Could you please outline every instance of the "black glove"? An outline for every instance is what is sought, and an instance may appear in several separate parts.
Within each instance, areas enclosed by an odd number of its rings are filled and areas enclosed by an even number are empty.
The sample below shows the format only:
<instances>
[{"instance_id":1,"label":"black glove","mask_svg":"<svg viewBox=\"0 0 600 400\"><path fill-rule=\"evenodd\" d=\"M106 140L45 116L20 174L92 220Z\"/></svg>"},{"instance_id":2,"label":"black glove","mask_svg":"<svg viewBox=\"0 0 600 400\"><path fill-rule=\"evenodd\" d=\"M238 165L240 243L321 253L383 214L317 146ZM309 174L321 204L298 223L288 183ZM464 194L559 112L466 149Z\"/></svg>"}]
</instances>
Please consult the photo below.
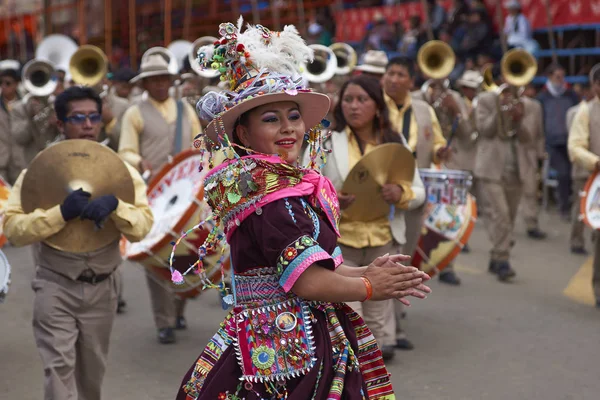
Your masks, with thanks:
<instances>
[{"instance_id":1,"label":"black glove","mask_svg":"<svg viewBox=\"0 0 600 400\"><path fill-rule=\"evenodd\" d=\"M81 218L84 219L93 220L97 228L102 228L103 223L106 218L117 208L118 204L118 199L113 195L106 195L97 198L88 203L83 210L81 214Z\"/></svg>"},{"instance_id":2,"label":"black glove","mask_svg":"<svg viewBox=\"0 0 600 400\"><path fill-rule=\"evenodd\" d=\"M69 221L81 215L81 214L84 209L88 204L91 194L87 192L80 188L72 192L67 196L63 202L60 207L61 213L65 221Z\"/></svg>"}]
</instances>

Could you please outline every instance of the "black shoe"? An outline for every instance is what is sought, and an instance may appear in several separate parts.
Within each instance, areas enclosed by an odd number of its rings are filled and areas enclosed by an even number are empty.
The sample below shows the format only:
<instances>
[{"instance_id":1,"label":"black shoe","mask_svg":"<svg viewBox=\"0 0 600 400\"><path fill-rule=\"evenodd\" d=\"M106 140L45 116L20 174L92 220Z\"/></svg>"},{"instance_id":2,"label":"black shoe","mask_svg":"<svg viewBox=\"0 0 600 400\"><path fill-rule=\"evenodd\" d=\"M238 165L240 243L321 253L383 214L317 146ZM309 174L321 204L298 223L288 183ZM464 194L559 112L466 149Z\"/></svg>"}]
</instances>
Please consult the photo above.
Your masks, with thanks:
<instances>
[{"instance_id":1,"label":"black shoe","mask_svg":"<svg viewBox=\"0 0 600 400\"><path fill-rule=\"evenodd\" d=\"M468 243L466 244L464 244L463 248L461 250L462 253L470 253L470 251L471 251L469 246Z\"/></svg>"},{"instance_id":2,"label":"black shoe","mask_svg":"<svg viewBox=\"0 0 600 400\"><path fill-rule=\"evenodd\" d=\"M158 339L159 343L164 344L168 344L175 343L176 340L175 333L172 328L168 327L169 328L163 328L158 330Z\"/></svg>"},{"instance_id":3,"label":"black shoe","mask_svg":"<svg viewBox=\"0 0 600 400\"><path fill-rule=\"evenodd\" d=\"M588 253L586 249L582 246L578 247L571 247L571 252L572 254L583 255L587 255Z\"/></svg>"},{"instance_id":4,"label":"black shoe","mask_svg":"<svg viewBox=\"0 0 600 400\"><path fill-rule=\"evenodd\" d=\"M502 261L504 262L499 262L497 267L496 274L498 275L498 279L502 282L506 282L508 281L516 275L516 272L512 269L510 265L507 261Z\"/></svg>"},{"instance_id":5,"label":"black shoe","mask_svg":"<svg viewBox=\"0 0 600 400\"><path fill-rule=\"evenodd\" d=\"M516 243L514 239L510 241L510 246L511 248L515 246Z\"/></svg>"},{"instance_id":6,"label":"black shoe","mask_svg":"<svg viewBox=\"0 0 600 400\"><path fill-rule=\"evenodd\" d=\"M400 339L397 339L396 342L395 348L402 350L412 350L414 349L414 345L408 339L404 338Z\"/></svg>"},{"instance_id":7,"label":"black shoe","mask_svg":"<svg viewBox=\"0 0 600 400\"><path fill-rule=\"evenodd\" d=\"M121 298L118 299L117 314L121 314L125 313L127 305L127 303Z\"/></svg>"},{"instance_id":8,"label":"black shoe","mask_svg":"<svg viewBox=\"0 0 600 400\"><path fill-rule=\"evenodd\" d=\"M381 351L383 360L386 361L392 360L393 359L395 355L395 351L394 346L387 345L389 346L382 346Z\"/></svg>"},{"instance_id":9,"label":"black shoe","mask_svg":"<svg viewBox=\"0 0 600 400\"><path fill-rule=\"evenodd\" d=\"M493 274L497 274L500 262L496 261L490 260L488 268L488 272Z\"/></svg>"},{"instance_id":10,"label":"black shoe","mask_svg":"<svg viewBox=\"0 0 600 400\"><path fill-rule=\"evenodd\" d=\"M598 300L596 300L596 308L600 309L600 299Z\"/></svg>"},{"instance_id":11,"label":"black shoe","mask_svg":"<svg viewBox=\"0 0 600 400\"><path fill-rule=\"evenodd\" d=\"M178 330L183 330L187 329L187 323L185 317L181 316L180 316L178 317L177 317L175 329Z\"/></svg>"},{"instance_id":12,"label":"black shoe","mask_svg":"<svg viewBox=\"0 0 600 400\"><path fill-rule=\"evenodd\" d=\"M440 282L442 282L451 285L457 286L461 284L461 281L454 271L450 270L451 271L444 271L440 272L439 278Z\"/></svg>"},{"instance_id":13,"label":"black shoe","mask_svg":"<svg viewBox=\"0 0 600 400\"><path fill-rule=\"evenodd\" d=\"M533 239L540 240L547 238L547 234L539 229L540 228L534 228L536 229L531 229L527 230L527 236Z\"/></svg>"}]
</instances>

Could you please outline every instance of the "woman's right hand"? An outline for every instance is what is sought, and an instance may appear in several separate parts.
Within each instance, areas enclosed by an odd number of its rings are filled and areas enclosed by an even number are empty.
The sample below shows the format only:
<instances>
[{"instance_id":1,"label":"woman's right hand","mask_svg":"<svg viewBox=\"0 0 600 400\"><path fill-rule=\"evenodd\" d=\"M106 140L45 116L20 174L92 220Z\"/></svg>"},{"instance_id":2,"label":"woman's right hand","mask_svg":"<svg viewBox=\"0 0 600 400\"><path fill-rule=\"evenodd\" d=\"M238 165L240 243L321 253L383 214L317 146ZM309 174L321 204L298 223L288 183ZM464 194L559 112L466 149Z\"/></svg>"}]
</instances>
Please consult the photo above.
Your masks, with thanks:
<instances>
[{"instance_id":1,"label":"woman's right hand","mask_svg":"<svg viewBox=\"0 0 600 400\"><path fill-rule=\"evenodd\" d=\"M343 210L349 207L355 200L355 195L340 193L338 193L338 200L340 205L340 209Z\"/></svg>"},{"instance_id":2,"label":"woman's right hand","mask_svg":"<svg viewBox=\"0 0 600 400\"><path fill-rule=\"evenodd\" d=\"M414 267L405 266L398 263L399 257L386 255L376 259L368 266L363 275L366 278L370 281L372 287L373 293L371 300L377 301L378 300L397 299L407 305L411 304L403 297L410 296L421 298L425 298L427 293L431 293L431 289L422 283L430 278L425 272L421 271Z\"/></svg>"}]
</instances>

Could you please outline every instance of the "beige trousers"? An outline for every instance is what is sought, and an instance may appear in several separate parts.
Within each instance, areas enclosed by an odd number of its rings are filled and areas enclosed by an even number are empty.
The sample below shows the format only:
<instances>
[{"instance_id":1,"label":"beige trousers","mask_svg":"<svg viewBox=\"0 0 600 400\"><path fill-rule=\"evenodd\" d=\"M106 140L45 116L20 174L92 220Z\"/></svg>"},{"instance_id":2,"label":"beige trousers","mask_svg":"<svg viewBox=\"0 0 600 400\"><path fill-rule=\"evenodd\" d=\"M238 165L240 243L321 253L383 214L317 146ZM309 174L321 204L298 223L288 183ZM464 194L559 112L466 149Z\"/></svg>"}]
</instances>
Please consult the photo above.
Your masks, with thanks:
<instances>
[{"instance_id":1,"label":"beige trousers","mask_svg":"<svg viewBox=\"0 0 600 400\"><path fill-rule=\"evenodd\" d=\"M171 328L175 327L177 317L183 316L186 300L177 296L165 288L168 282L159 282L158 279L146 270L146 279L150 295L154 319L157 329Z\"/></svg>"},{"instance_id":2,"label":"beige trousers","mask_svg":"<svg viewBox=\"0 0 600 400\"><path fill-rule=\"evenodd\" d=\"M580 218L581 213L580 210L580 199L579 194L583 189L588 178L574 178L572 181L572 186L573 198L571 214L571 222L570 247L585 247L584 230L584 222Z\"/></svg>"},{"instance_id":3,"label":"beige trousers","mask_svg":"<svg viewBox=\"0 0 600 400\"><path fill-rule=\"evenodd\" d=\"M33 316L33 333L41 357L44 370L44 400L101 400L101 387L105 371L111 331L116 313L117 301L117 290L119 275L113 273L111 277L95 285L74 281L39 266L31 286L35 293Z\"/></svg>"},{"instance_id":4,"label":"beige trousers","mask_svg":"<svg viewBox=\"0 0 600 400\"><path fill-rule=\"evenodd\" d=\"M483 179L480 180L481 192L484 198L488 220L486 227L492 245L491 256L491 261L508 261L510 256L511 242L513 238L513 230L522 191L522 185L515 174L503 176L500 182Z\"/></svg>"},{"instance_id":5,"label":"beige trousers","mask_svg":"<svg viewBox=\"0 0 600 400\"><path fill-rule=\"evenodd\" d=\"M395 344L395 335L396 323L394 311L394 305L395 299L382 301L351 302L347 304L354 309L358 314L362 316L367 326L369 327L380 347L387 346ZM387 253L393 254L398 252L398 245L393 241L383 246L365 248L359 249L347 246L341 245L340 246L344 260L344 265L355 267L367 266L378 257Z\"/></svg>"},{"instance_id":6,"label":"beige trousers","mask_svg":"<svg viewBox=\"0 0 600 400\"><path fill-rule=\"evenodd\" d=\"M539 229L539 219L540 207L538 195L538 179L528 179L523 184L521 204L521 209L527 230L532 230Z\"/></svg>"}]
</instances>

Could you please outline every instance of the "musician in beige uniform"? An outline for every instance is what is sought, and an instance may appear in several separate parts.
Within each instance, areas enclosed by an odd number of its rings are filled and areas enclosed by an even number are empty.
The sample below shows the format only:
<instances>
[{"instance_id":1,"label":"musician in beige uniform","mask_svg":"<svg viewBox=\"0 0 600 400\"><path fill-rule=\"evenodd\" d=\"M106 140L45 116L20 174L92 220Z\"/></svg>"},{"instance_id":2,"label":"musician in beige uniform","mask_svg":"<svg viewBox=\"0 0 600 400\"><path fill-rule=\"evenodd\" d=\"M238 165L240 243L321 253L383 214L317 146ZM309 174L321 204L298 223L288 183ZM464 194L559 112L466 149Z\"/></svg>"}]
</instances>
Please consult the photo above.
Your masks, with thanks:
<instances>
[{"instance_id":1,"label":"musician in beige uniform","mask_svg":"<svg viewBox=\"0 0 600 400\"><path fill-rule=\"evenodd\" d=\"M540 206L538 192L539 194L540 175L541 167L546 156L545 143L545 137L543 129L543 112L540 102L534 98L523 96L523 100L526 104L528 111L523 118L522 124L526 126L528 130L533 136L533 142L528 146L529 158L535 161L535 168L530 169L528 177L523 183L523 192L521 204L522 213L525 221L528 237L539 240L545 239L547 234L539 228L539 220Z\"/></svg>"},{"instance_id":2,"label":"musician in beige uniform","mask_svg":"<svg viewBox=\"0 0 600 400\"><path fill-rule=\"evenodd\" d=\"M15 141L11 134L11 115L16 104L20 102L17 89L19 82L19 76L18 72L14 67L19 67L18 62L15 66L10 64L5 68L0 71L0 175L8 184L13 184L21 171L25 166L23 151L22 147Z\"/></svg>"},{"instance_id":3,"label":"musician in beige uniform","mask_svg":"<svg viewBox=\"0 0 600 400\"><path fill-rule=\"evenodd\" d=\"M101 196L89 202L90 194L79 189L70 193L62 203L47 210L38 209L25 215L20 200L25 194L20 191L27 170L22 172L14 186L7 203L4 224L4 233L13 245L22 246L39 242L36 273L32 286L35 293L33 316L33 331L44 369L44 400L78 399L101 400L101 387L106 365L111 330L116 312L118 276L115 272L121 261L118 237L109 245L87 253L74 253L58 250L46 244L44 240L62 230L68 222L77 218L89 219L98 224L110 217L119 231L132 241L139 241L150 231L153 219L146 197L146 186L138 172L134 168L127 166L133 181L135 193L135 204L126 203L112 195ZM59 121L58 126L67 139L79 139L96 140L101 128L101 99L89 88L72 87L57 97L55 104Z\"/></svg>"},{"instance_id":4,"label":"musician in beige uniform","mask_svg":"<svg viewBox=\"0 0 600 400\"><path fill-rule=\"evenodd\" d=\"M489 220L486 226L492 245L489 267L489 271L497 276L500 281L508 281L516 275L509 262L514 223L523 188L523 184L535 171L537 164L535 158L532 158L530 148L535 146L536 136L527 123L523 123L524 116L533 113L531 102L521 100L512 106L510 87L499 96L496 91L479 94L475 114L476 127L479 134L474 173L481 187L481 193L484 197ZM508 111L501 111L503 106L509 107Z\"/></svg>"},{"instance_id":5,"label":"musician in beige uniform","mask_svg":"<svg viewBox=\"0 0 600 400\"><path fill-rule=\"evenodd\" d=\"M119 153L122 158L141 172L146 172L152 176L159 172L172 156L190 147L195 136L202 132L197 115L190 104L169 97L169 90L173 81L173 77L168 70L168 65L161 55L152 55L142 64L140 73L133 82L140 81L148 94L147 98L129 108L123 117ZM185 301L174 294L147 272L146 276L151 298L155 322L158 330L158 339L160 343L172 343L176 340L173 328L185 329L186 323L183 313ZM177 133L179 124L181 128Z\"/></svg>"},{"instance_id":6,"label":"musician in beige uniform","mask_svg":"<svg viewBox=\"0 0 600 400\"><path fill-rule=\"evenodd\" d=\"M571 215L571 223L570 246L571 254L587 255L588 253L585 248L584 231L584 223L581 217L580 206L580 200L579 193L582 191L589 176L589 171L573 163L572 168L572 189L573 197ZM595 95L589 83L582 89L582 101L576 105L568 109L566 117L567 129L570 130L572 126L574 118L580 107L583 103L594 99Z\"/></svg>"},{"instance_id":7,"label":"musician in beige uniform","mask_svg":"<svg viewBox=\"0 0 600 400\"><path fill-rule=\"evenodd\" d=\"M595 96L592 100L581 104L574 118L569 132L568 145L569 156L574 165L591 173L600 169L600 64L596 64L590 74L590 79ZM600 308L600 235L594 234L594 254L592 283L596 302L596 307Z\"/></svg>"},{"instance_id":8,"label":"musician in beige uniform","mask_svg":"<svg viewBox=\"0 0 600 400\"><path fill-rule=\"evenodd\" d=\"M418 168L430 168L433 163L440 163L447 156L446 141L443 135L438 120L432 107L422 100L412 99L410 92L413 85L414 75L414 65L411 59L404 57L397 57L389 60L381 81L384 92L385 99L393 129L403 136L416 158ZM423 223L425 206L421 206L404 214L406 226L405 243L402 248L403 253L412 256L416 247ZM395 302L396 324L396 347L402 349L411 349L414 347L400 327L400 322L404 314L403 306L399 302Z\"/></svg>"},{"instance_id":9,"label":"musician in beige uniform","mask_svg":"<svg viewBox=\"0 0 600 400\"><path fill-rule=\"evenodd\" d=\"M424 101L431 105L434 110L439 121L443 136L448 140L452 138L449 155L444 164L444 168L472 172L474 166L475 150L474 130L467 105L459 93L451 89L443 89L441 80L430 80L426 91L420 90L411 93L412 98ZM455 274L453 262L440 272L439 277L440 281L452 285L460 285L460 278Z\"/></svg>"}]
</instances>

